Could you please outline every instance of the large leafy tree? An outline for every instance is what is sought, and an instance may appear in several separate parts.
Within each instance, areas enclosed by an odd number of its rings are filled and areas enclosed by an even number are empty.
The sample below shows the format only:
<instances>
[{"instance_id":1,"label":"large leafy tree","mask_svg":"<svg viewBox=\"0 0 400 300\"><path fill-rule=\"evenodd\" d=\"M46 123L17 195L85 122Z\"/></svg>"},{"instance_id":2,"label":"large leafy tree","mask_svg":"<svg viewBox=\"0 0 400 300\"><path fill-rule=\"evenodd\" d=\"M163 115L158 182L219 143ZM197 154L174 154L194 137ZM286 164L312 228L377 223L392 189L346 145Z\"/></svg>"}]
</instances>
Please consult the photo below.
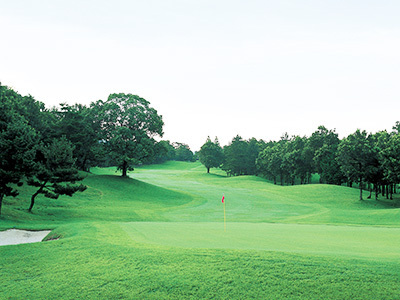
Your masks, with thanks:
<instances>
[{"instance_id":1,"label":"large leafy tree","mask_svg":"<svg viewBox=\"0 0 400 300\"><path fill-rule=\"evenodd\" d=\"M71 196L76 192L85 190L87 188L82 184L76 184L77 181L81 181L84 177L79 174L75 166L75 160L73 157L73 145L64 137L59 139L55 139L48 145L41 145L36 148L35 163L35 170L32 176L28 177L28 185L34 186L38 188L35 193L31 196L31 202L28 211L31 211L35 203L35 199L39 194L43 194L47 198L57 199L61 195L66 195Z\"/></svg>"},{"instance_id":2,"label":"large leafy tree","mask_svg":"<svg viewBox=\"0 0 400 300\"><path fill-rule=\"evenodd\" d=\"M336 144L332 144L324 143L321 148L315 151L313 159L317 167L318 172L320 176L320 182L324 182L330 184L335 184L340 185L344 180L345 182L345 177L336 159L336 155L339 142Z\"/></svg>"},{"instance_id":3,"label":"large leafy tree","mask_svg":"<svg viewBox=\"0 0 400 300\"><path fill-rule=\"evenodd\" d=\"M37 142L37 133L28 123L24 117L17 113L15 105L20 97L16 92L9 88L0 84L0 215L4 196L14 196L18 195L18 191L15 187L22 184L22 179L32 170L34 153L34 147Z\"/></svg>"},{"instance_id":4,"label":"large leafy tree","mask_svg":"<svg viewBox=\"0 0 400 300\"><path fill-rule=\"evenodd\" d=\"M380 153L381 163L382 169L383 183L390 184L392 187L400 182L400 133L396 132L391 135L386 140L385 146L380 148Z\"/></svg>"},{"instance_id":5,"label":"large leafy tree","mask_svg":"<svg viewBox=\"0 0 400 300\"><path fill-rule=\"evenodd\" d=\"M231 143L223 148L224 156L225 158L221 168L229 175L249 175L248 171L249 167L248 162L249 162L248 155L248 142L244 140L241 136L237 135L231 142ZM253 163L255 166L255 161L257 156L255 156Z\"/></svg>"},{"instance_id":6,"label":"large leafy tree","mask_svg":"<svg viewBox=\"0 0 400 300\"><path fill-rule=\"evenodd\" d=\"M175 160L180 161L184 161L191 162L195 161L195 158L193 153L190 149L189 145L182 143L177 142L173 144L175 149Z\"/></svg>"},{"instance_id":7,"label":"large leafy tree","mask_svg":"<svg viewBox=\"0 0 400 300\"><path fill-rule=\"evenodd\" d=\"M155 148L156 142L154 138L158 136L162 137L164 124L162 118L154 108L150 107L150 102L136 95L119 93L121 94L111 94L105 102L100 100L92 104L92 108L96 111L102 132L102 141L109 152L118 165L118 169L122 171L122 177L127 176L128 170L133 170L133 165L141 162L153 156Z\"/></svg>"},{"instance_id":8,"label":"large leafy tree","mask_svg":"<svg viewBox=\"0 0 400 300\"><path fill-rule=\"evenodd\" d=\"M55 129L58 137L62 136L66 136L69 141L71 141L74 146L74 156L76 159L76 164L79 169L85 171L89 171L90 167L94 165L98 161L101 150L99 142L99 129L100 124L94 117L90 109L83 105L79 104L71 105L61 104L59 109L58 109L53 112L57 118Z\"/></svg>"},{"instance_id":9,"label":"large leafy tree","mask_svg":"<svg viewBox=\"0 0 400 300\"><path fill-rule=\"evenodd\" d=\"M144 164L159 163L163 163L170 160L174 160L176 156L176 150L174 146L167 140L161 140L155 144L154 151L154 156L142 161Z\"/></svg>"},{"instance_id":10,"label":"large leafy tree","mask_svg":"<svg viewBox=\"0 0 400 300\"><path fill-rule=\"evenodd\" d=\"M55 115L50 110L46 109L44 103L36 100L33 96L29 95L27 96L20 96L16 102L15 101L16 112L25 118L30 126L35 129L41 141L50 142L58 134L55 130Z\"/></svg>"},{"instance_id":11,"label":"large leafy tree","mask_svg":"<svg viewBox=\"0 0 400 300\"><path fill-rule=\"evenodd\" d=\"M379 186L385 186L390 180L383 175L385 175L384 164L386 160L388 152L386 150L390 137L389 133L385 130L386 131L381 131L374 134L370 135L369 139L372 151L369 161L369 171L366 175L366 179L369 183L370 188L370 192L372 193L372 185L375 190L375 199L378 200ZM369 199L371 197L370 193Z\"/></svg>"},{"instance_id":12,"label":"large leafy tree","mask_svg":"<svg viewBox=\"0 0 400 300\"><path fill-rule=\"evenodd\" d=\"M364 131L357 130L355 133L351 134L346 138L342 140L338 147L337 158L341 169L350 182L358 182L360 193L360 200L363 200L362 193L363 185L373 171L374 165L372 160L376 157L369 135Z\"/></svg>"},{"instance_id":13,"label":"large leafy tree","mask_svg":"<svg viewBox=\"0 0 400 300\"><path fill-rule=\"evenodd\" d=\"M343 175L338 164L336 160L336 154L338 146L340 142L338 135L334 130L329 130L324 126L319 126L317 130L308 138L306 147L311 154L313 158L313 172L316 172L320 174L320 182L323 182L333 184L341 184L343 179Z\"/></svg>"},{"instance_id":14,"label":"large leafy tree","mask_svg":"<svg viewBox=\"0 0 400 300\"><path fill-rule=\"evenodd\" d=\"M216 136L214 142L212 142L209 136L206 141L201 147L201 148L199 152L199 157L200 161L206 168L208 173L210 172L210 168L218 168L222 165L224 157L223 151L221 146L220 145L218 140Z\"/></svg>"},{"instance_id":15,"label":"large leafy tree","mask_svg":"<svg viewBox=\"0 0 400 300\"><path fill-rule=\"evenodd\" d=\"M282 161L281 150L282 146L281 143L275 142L269 142L264 149L260 152L256 161L256 165L259 173L268 178L272 179L276 185L278 176L281 176L281 171L282 171L281 167Z\"/></svg>"},{"instance_id":16,"label":"large leafy tree","mask_svg":"<svg viewBox=\"0 0 400 300\"><path fill-rule=\"evenodd\" d=\"M246 168L246 174L252 174L252 175L257 173L256 160L260 151L261 146L259 145L263 143L256 140L258 139L254 138L251 138L248 142L247 140L246 158L245 162Z\"/></svg>"}]
</instances>

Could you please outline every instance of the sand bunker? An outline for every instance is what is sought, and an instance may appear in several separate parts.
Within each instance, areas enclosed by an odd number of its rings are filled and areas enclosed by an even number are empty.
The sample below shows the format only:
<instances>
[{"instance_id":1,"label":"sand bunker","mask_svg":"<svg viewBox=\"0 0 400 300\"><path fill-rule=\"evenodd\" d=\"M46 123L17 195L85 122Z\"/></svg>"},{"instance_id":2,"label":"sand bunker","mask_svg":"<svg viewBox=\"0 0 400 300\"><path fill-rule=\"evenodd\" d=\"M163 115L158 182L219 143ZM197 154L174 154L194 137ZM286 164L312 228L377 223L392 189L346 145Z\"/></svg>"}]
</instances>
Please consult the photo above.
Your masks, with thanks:
<instances>
[{"instance_id":1,"label":"sand bunker","mask_svg":"<svg viewBox=\"0 0 400 300\"><path fill-rule=\"evenodd\" d=\"M44 238L46 236L51 232L50 230L42 231L29 231L23 230L11 229L4 231L0 231L0 246L7 245L14 245L19 244L30 243L41 242Z\"/></svg>"}]
</instances>

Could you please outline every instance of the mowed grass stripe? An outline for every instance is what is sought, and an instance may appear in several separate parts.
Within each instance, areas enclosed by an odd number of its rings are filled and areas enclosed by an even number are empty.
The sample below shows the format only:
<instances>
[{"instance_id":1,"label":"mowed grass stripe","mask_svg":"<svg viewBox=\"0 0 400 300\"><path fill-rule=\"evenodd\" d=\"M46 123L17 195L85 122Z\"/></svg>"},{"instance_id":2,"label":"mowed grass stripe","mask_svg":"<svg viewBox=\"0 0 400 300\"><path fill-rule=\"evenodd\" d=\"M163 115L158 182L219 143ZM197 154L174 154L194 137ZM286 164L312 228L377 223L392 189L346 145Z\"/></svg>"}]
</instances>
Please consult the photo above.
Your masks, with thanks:
<instances>
[{"instance_id":1,"label":"mowed grass stripe","mask_svg":"<svg viewBox=\"0 0 400 300\"><path fill-rule=\"evenodd\" d=\"M141 243L187 248L222 249L261 250L295 253L325 255L378 260L400 260L400 228L389 228L367 227L316 225L255 223L228 223L226 233L222 222L193 223L181 222L135 222L133 223L120 223L121 228L126 231L133 240Z\"/></svg>"}]
</instances>

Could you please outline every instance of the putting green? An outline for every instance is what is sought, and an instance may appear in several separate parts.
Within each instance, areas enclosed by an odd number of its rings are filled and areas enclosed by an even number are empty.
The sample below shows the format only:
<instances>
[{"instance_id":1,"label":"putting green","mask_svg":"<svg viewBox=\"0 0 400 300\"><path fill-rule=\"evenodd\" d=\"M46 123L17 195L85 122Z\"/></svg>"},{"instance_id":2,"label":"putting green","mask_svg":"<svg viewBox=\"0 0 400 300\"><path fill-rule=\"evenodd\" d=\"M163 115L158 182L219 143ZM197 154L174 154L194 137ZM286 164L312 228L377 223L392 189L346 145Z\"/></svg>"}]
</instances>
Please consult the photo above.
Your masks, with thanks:
<instances>
[{"instance_id":1,"label":"putting green","mask_svg":"<svg viewBox=\"0 0 400 300\"><path fill-rule=\"evenodd\" d=\"M118 223L121 227L134 241L147 244L189 248L239 249L246 249L302 253L317 255L344 256L351 258L361 258L377 260L400 260L400 228L340 226L257 223L228 223L225 233L223 223L211 222L195 223L181 222L133 222L131 223Z\"/></svg>"}]
</instances>

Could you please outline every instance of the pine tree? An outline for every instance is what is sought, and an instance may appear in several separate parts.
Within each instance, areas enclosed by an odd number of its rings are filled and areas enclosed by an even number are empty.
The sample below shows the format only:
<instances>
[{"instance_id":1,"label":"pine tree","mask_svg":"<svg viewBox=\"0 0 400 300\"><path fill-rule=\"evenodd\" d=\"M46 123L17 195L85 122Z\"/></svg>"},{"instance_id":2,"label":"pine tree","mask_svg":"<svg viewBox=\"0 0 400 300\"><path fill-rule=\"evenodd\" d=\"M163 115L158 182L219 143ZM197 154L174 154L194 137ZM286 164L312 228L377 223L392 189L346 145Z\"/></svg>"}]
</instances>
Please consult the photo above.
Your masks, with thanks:
<instances>
[{"instance_id":1,"label":"pine tree","mask_svg":"<svg viewBox=\"0 0 400 300\"><path fill-rule=\"evenodd\" d=\"M35 162L35 169L34 176L31 176L28 180L28 185L37 187L38 189L31 197L31 202L28 211L31 212L35 202L35 198L40 194L42 194L46 197L56 199L61 195L66 195L71 196L76 192L85 190L86 186L82 184L78 185L74 183L77 181L81 181L84 177L79 175L78 171L75 166L75 161L73 157L73 148L70 142L64 137L59 139L55 139L48 145L44 145L42 144L37 148Z\"/></svg>"}]
</instances>

